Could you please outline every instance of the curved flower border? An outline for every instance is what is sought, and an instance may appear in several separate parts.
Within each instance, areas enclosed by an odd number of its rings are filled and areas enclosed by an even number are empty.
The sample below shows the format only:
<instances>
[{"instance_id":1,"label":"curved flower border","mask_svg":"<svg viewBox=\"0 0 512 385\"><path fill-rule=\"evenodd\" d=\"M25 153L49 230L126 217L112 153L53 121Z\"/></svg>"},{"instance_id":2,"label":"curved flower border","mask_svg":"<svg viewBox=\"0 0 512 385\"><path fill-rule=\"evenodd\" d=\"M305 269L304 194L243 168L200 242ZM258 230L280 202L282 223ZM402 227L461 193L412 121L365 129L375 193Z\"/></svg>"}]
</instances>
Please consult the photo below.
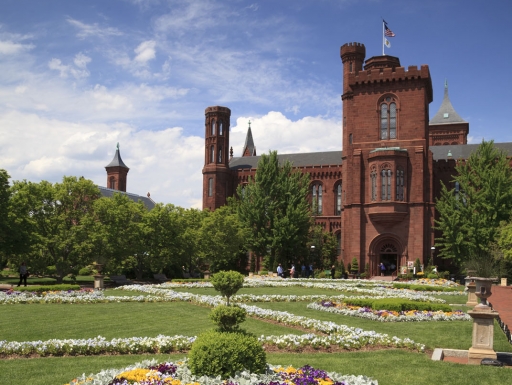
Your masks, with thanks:
<instances>
[{"instance_id":1,"label":"curved flower border","mask_svg":"<svg viewBox=\"0 0 512 385\"><path fill-rule=\"evenodd\" d=\"M377 380L364 376L344 375L334 372L327 372L308 367L295 369L291 366L285 368L268 364L266 373L258 375L245 371L237 373L234 377L224 380L219 377L196 376L192 374L187 364L187 360L174 363L170 362L160 363L155 360L145 360L121 369L107 369L95 374L81 376L71 381L68 385L108 385L115 377L132 372L139 372L150 369L153 377L158 378L150 383L154 385L168 384L179 385L191 384L212 385L224 385L228 384L235 385L286 385L292 383L297 383L315 385L325 384L336 385L378 385ZM169 382L169 378L174 379Z\"/></svg>"},{"instance_id":2,"label":"curved flower border","mask_svg":"<svg viewBox=\"0 0 512 385\"><path fill-rule=\"evenodd\" d=\"M416 311L402 312L398 313L385 310L375 311L366 307L345 307L341 308L334 305L330 306L325 306L325 304L316 302L307 305L308 308L321 311L356 317L382 322L412 322L435 321L470 321L471 317L467 314L461 311L456 311L448 313L441 311Z\"/></svg>"}]
</instances>

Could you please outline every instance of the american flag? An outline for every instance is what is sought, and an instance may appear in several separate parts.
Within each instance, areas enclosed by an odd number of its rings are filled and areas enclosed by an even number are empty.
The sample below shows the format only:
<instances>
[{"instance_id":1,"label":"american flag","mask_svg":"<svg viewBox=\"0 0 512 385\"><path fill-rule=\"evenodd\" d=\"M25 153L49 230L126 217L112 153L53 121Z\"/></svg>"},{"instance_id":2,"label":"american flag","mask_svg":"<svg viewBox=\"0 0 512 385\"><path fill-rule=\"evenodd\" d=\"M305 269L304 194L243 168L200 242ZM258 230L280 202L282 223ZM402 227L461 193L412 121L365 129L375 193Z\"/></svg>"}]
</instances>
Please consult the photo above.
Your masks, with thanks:
<instances>
[{"instance_id":1,"label":"american flag","mask_svg":"<svg viewBox=\"0 0 512 385\"><path fill-rule=\"evenodd\" d=\"M386 24L384 24L385 29L384 34L387 37L395 37L395 33L391 30L390 30Z\"/></svg>"}]
</instances>

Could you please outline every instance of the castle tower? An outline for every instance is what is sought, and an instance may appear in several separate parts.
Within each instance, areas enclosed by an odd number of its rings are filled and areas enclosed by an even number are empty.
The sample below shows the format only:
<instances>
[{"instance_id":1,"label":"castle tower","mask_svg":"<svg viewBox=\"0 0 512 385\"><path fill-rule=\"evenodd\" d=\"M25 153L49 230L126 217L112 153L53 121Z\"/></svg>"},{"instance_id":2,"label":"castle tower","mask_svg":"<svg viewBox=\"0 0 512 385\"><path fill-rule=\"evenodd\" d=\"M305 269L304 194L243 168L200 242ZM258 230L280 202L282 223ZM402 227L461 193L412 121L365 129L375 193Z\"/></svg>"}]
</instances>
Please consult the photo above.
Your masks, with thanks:
<instances>
[{"instance_id":1,"label":"castle tower","mask_svg":"<svg viewBox=\"0 0 512 385\"><path fill-rule=\"evenodd\" d=\"M429 135L430 145L452 145L467 144L467 136L469 132L469 123L461 118L459 114L455 110L452 105L448 95L448 84L445 80L444 97L442 103L437 113L429 122Z\"/></svg>"},{"instance_id":2,"label":"castle tower","mask_svg":"<svg viewBox=\"0 0 512 385\"><path fill-rule=\"evenodd\" d=\"M229 108L220 106L206 107L205 114L205 151L204 166L202 171L203 175L203 209L209 209L213 211L217 208L226 204L226 198L232 195L232 190L231 175L229 167L229 140L230 118L231 112Z\"/></svg>"},{"instance_id":3,"label":"castle tower","mask_svg":"<svg viewBox=\"0 0 512 385\"><path fill-rule=\"evenodd\" d=\"M120 191L126 192L127 180L127 174L129 169L124 163L120 155L119 144L117 142L116 152L112 161L105 167L107 174L107 188Z\"/></svg>"},{"instance_id":4,"label":"castle tower","mask_svg":"<svg viewBox=\"0 0 512 385\"><path fill-rule=\"evenodd\" d=\"M345 263L351 262L354 257L358 259L359 267L364 268L368 263L371 274L379 274L378 267L381 262L395 269L418 257L421 261L430 251L432 236L431 222L433 210L431 180L432 156L428 147L428 107L432 99L432 86L428 66L410 66L407 70L401 66L398 58L386 55L372 57L365 61L365 46L359 43L349 43L341 47L340 54L343 65L343 150L342 155L344 184L342 218L342 255Z\"/></svg>"},{"instance_id":5,"label":"castle tower","mask_svg":"<svg viewBox=\"0 0 512 385\"><path fill-rule=\"evenodd\" d=\"M251 156L256 156L256 148L254 144L250 123L250 121L249 120L249 125L243 150L242 153L242 157Z\"/></svg>"}]
</instances>

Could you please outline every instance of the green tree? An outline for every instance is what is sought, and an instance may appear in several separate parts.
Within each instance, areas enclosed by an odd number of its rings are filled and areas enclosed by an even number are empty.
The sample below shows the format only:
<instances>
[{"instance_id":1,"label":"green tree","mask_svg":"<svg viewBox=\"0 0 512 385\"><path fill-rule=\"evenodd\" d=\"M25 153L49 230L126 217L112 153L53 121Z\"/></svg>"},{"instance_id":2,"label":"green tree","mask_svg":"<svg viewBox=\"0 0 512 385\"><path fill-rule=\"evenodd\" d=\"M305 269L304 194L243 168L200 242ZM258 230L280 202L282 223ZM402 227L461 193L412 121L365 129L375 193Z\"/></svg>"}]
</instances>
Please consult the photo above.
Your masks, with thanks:
<instances>
[{"instance_id":1,"label":"green tree","mask_svg":"<svg viewBox=\"0 0 512 385\"><path fill-rule=\"evenodd\" d=\"M208 214L203 218L199 234L201 246L201 252L204 259L210 266L210 271L214 272L222 270L239 270L241 265L244 269L247 265L246 253L244 248L245 240L248 234L247 229L242 226L235 211L230 206L223 206Z\"/></svg>"},{"instance_id":2,"label":"green tree","mask_svg":"<svg viewBox=\"0 0 512 385\"><path fill-rule=\"evenodd\" d=\"M320 268L330 267L337 262L337 252L338 246L336 236L329 232L323 230L322 226L317 225L313 225L310 230L309 238L310 250L310 263L311 263ZM316 246L312 249L310 246Z\"/></svg>"},{"instance_id":3,"label":"green tree","mask_svg":"<svg viewBox=\"0 0 512 385\"><path fill-rule=\"evenodd\" d=\"M494 146L493 141L483 141L474 153L465 161L459 161L454 169L456 173L453 180L453 189L443 185L441 193L435 205L440 217L436 221L436 229L440 230L442 234L441 238L436 238L436 245L440 252L440 256L453 259L460 264L466 264L471 257L476 256L480 258L491 258L490 247L496 240L501 221L509 221L512 210L512 171L505 154Z\"/></svg>"},{"instance_id":4,"label":"green tree","mask_svg":"<svg viewBox=\"0 0 512 385\"><path fill-rule=\"evenodd\" d=\"M28 234L27 238L33 262L39 265L55 265L58 282L62 282L62 278L79 266L87 263L85 256L81 251L81 243L84 239L83 220L93 209L93 203L100 195L100 191L93 182L84 178L69 177L65 176L62 182L53 184L46 181L35 183L25 181L15 182L13 186L12 207L16 209L16 217L21 220L22 226Z\"/></svg>"},{"instance_id":5,"label":"green tree","mask_svg":"<svg viewBox=\"0 0 512 385\"><path fill-rule=\"evenodd\" d=\"M247 239L248 248L260 256L268 255L267 268L273 271L278 263L286 264L291 257L307 254L306 246L311 220L311 213L308 201L309 176L298 171L294 171L290 162L279 165L277 152L273 151L267 155L263 154L260 158L255 176L247 185L240 185L237 190L237 195L239 199L237 203L238 214L241 221L250 231Z\"/></svg>"},{"instance_id":6,"label":"green tree","mask_svg":"<svg viewBox=\"0 0 512 385\"><path fill-rule=\"evenodd\" d=\"M11 222L9 217L10 211L10 201L11 191L9 183L9 179L10 177L6 170L0 169L0 255L5 255L10 252L10 248L13 234Z\"/></svg>"}]
</instances>

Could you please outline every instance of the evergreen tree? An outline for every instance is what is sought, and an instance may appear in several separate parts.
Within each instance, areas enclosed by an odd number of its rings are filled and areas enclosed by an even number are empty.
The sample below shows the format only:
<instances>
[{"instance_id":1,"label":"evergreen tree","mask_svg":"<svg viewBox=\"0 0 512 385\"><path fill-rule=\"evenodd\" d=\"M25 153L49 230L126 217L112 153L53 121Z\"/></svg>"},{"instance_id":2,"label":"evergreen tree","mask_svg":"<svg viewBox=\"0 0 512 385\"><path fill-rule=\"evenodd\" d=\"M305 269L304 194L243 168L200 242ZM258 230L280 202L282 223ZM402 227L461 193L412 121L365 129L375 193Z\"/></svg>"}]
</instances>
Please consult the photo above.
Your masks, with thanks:
<instances>
[{"instance_id":1,"label":"evergreen tree","mask_svg":"<svg viewBox=\"0 0 512 385\"><path fill-rule=\"evenodd\" d=\"M442 236L435 240L440 252L440 256L453 259L459 263L466 264L473 257L483 258L490 255L491 244L496 241L497 233L501 222L510 220L512 205L512 171L505 154L494 146L493 141L483 141L476 151L465 161L458 162L455 168L456 173L453 180L453 188L443 185L441 194L435 205L440 217L436 221L436 229L441 230Z\"/></svg>"},{"instance_id":2,"label":"evergreen tree","mask_svg":"<svg viewBox=\"0 0 512 385\"><path fill-rule=\"evenodd\" d=\"M311 220L311 214L308 199L309 176L300 172L294 172L289 161L279 166L277 151L261 156L254 179L249 181L248 185L240 185L237 190L238 200L237 204L238 214L242 223L250 229L250 233L248 237L248 248L260 256L268 255L267 266L268 270L275 270L278 263L286 264L290 259L307 253L306 246Z\"/></svg>"}]
</instances>

